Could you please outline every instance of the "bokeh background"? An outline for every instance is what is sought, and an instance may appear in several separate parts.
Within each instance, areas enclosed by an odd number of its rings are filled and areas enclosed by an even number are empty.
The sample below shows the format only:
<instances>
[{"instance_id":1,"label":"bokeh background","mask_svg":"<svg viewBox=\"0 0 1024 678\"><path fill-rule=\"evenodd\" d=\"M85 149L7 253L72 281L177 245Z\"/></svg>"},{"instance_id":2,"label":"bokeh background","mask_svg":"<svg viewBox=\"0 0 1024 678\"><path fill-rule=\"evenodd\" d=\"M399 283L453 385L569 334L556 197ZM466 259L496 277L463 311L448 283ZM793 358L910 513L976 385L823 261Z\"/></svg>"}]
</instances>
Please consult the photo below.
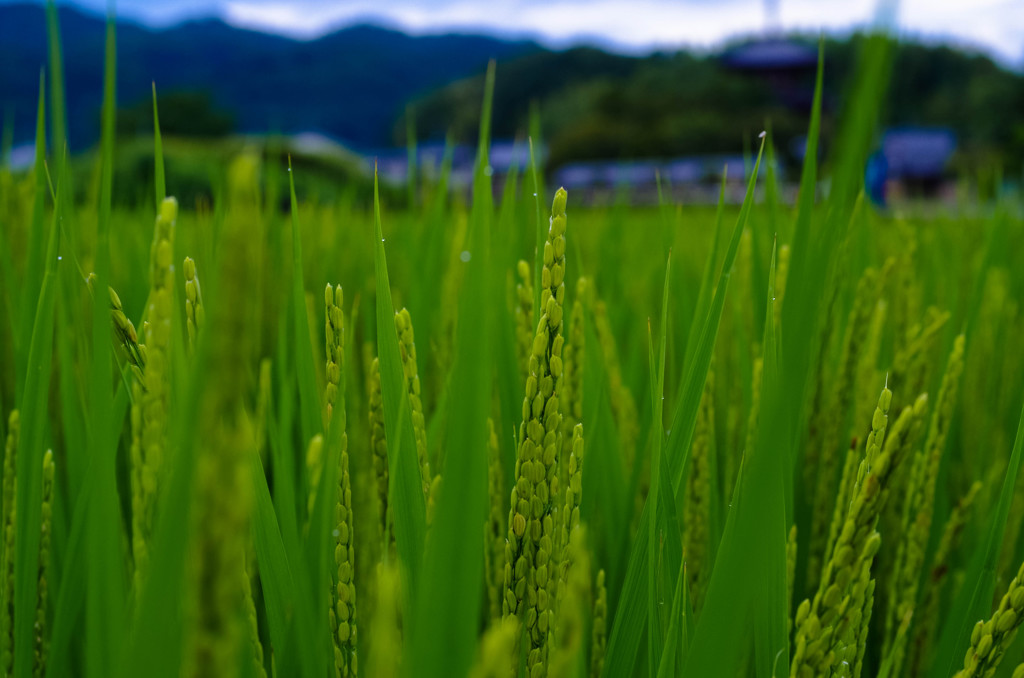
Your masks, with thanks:
<instances>
[{"instance_id":1,"label":"bokeh background","mask_svg":"<svg viewBox=\"0 0 1024 678\"><path fill-rule=\"evenodd\" d=\"M497 176L527 163L531 110L537 115L536 151L549 176L585 201L656 201L656 178L689 203L715 201L720 174L727 167L739 197L750 162L750 141L760 129L771 129L784 199L794 193L812 94L819 37L824 37L826 60L823 156L842 106L857 44L868 27L883 24L900 39L876 150L866 169L868 189L878 204L902 200L954 200L965 181L984 195L1014 183L1024 165L1024 4L1016 0L913 0L879 6L867 0L505 0L481 3L464 0L297 0L122 0L115 5L118 18L118 173L115 200L129 203L151 181L152 85L156 88L169 165L181 182L180 195L186 202L210 194L218 161L243 145L268 144L295 155L319 195L368 178L376 161L386 183L400 187L408 174L409 141L415 140L416 167L427 176L438 169L446 139L454 143L453 187L470 183L484 71L489 60L497 60L492 166ZM16 168L30 165L39 72L48 59L43 3L2 0L0 4L0 106L5 151ZM99 136L105 0L59 2L68 110L68 144L75 157L87 157Z\"/></svg>"}]
</instances>

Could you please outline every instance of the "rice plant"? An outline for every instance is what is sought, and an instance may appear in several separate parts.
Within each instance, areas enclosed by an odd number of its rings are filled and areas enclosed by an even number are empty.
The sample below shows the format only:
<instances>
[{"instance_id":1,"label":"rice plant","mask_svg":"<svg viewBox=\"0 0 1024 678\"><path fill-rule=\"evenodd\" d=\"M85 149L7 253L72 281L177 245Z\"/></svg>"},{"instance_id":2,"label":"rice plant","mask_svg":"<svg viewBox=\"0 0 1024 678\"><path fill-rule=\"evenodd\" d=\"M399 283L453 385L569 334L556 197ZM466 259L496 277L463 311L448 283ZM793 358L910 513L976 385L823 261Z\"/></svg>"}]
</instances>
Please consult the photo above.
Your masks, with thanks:
<instances>
[{"instance_id":1,"label":"rice plant","mask_svg":"<svg viewBox=\"0 0 1024 678\"><path fill-rule=\"evenodd\" d=\"M22 175L0 167L0 434L4 442L0 499L0 676L465 676L514 678L907 676L925 678L1022 676L1024 600L1024 492L1017 483L1024 446L1020 295L1024 289L1024 218L1015 197L945 209L875 210L863 196L863 170L886 89L890 38L867 39L824 165L818 165L824 54L820 55L799 194L790 208L761 169L768 135L755 138L741 204L727 202L725 177L718 206L590 206L563 188L547 187L537 165L511 172L497 201L489 158L491 101L501 78L488 69L472 187L466 201L449 191L449 174L410 173L408 209L392 211L380 186L360 200L325 202L302 192L302 170L255 146L227 162L215 209L175 201L176 176L164 169L159 121L154 128L155 191L136 205L112 205L116 42L109 22L101 138L95 182L63 154L65 109L56 14L51 8L51 61L40 87L35 165ZM280 175L289 182L287 213L265 195Z\"/></svg>"}]
</instances>

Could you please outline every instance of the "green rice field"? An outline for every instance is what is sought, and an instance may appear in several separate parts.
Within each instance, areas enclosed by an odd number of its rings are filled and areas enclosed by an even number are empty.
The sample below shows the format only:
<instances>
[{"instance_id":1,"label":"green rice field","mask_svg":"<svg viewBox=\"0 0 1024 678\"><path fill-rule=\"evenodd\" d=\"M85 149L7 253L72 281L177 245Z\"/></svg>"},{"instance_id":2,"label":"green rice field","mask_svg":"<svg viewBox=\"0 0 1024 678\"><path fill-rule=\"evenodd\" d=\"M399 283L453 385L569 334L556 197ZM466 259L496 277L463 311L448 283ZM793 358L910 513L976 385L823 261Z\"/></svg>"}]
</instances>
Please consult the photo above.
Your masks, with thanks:
<instances>
[{"instance_id":1,"label":"green rice field","mask_svg":"<svg viewBox=\"0 0 1024 678\"><path fill-rule=\"evenodd\" d=\"M108 23L102 141L90 162L72 162L63 148L67 118L53 6L50 62L40 81L35 163L24 173L0 168L0 435L5 442L0 491L0 676L186 677L763 678L1024 678L1024 485L1020 481L1024 392L1024 217L1019 195L877 210L863 194L863 175L887 87L891 42L881 34L866 40L833 137L820 140L822 58L797 199L782 201L770 134L752 135L747 176L722 180L746 188L742 203L676 204L667 186L657 206L588 204L547 181L534 161L495 181L488 159L492 95L502 73L488 70L472 190L449 191L449 164L405 188L378 185L319 198L284 154L257 144L230 153L211 200L177 202L175 173L165 169L154 90L153 184L134 188L135 203L115 202L116 35ZM537 119L523 144L542 137Z\"/></svg>"}]
</instances>

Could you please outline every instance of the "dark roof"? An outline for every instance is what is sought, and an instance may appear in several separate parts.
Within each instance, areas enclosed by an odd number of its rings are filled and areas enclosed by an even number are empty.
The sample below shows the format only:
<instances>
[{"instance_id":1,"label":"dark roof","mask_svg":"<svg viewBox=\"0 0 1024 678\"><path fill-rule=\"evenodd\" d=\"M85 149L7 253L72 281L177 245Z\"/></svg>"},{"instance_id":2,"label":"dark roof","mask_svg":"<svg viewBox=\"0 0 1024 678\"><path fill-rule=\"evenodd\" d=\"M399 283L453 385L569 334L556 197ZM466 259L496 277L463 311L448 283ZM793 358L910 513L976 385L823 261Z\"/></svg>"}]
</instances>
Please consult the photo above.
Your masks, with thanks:
<instances>
[{"instance_id":1,"label":"dark roof","mask_svg":"<svg viewBox=\"0 0 1024 678\"><path fill-rule=\"evenodd\" d=\"M722 54L720 58L723 64L731 68L749 70L810 69L817 65L818 50L808 44L791 40L774 38L757 40L733 47Z\"/></svg>"},{"instance_id":2,"label":"dark roof","mask_svg":"<svg viewBox=\"0 0 1024 678\"><path fill-rule=\"evenodd\" d=\"M941 175L956 148L956 136L950 129L939 127L901 127L888 130L884 135L882 141L882 152L887 163L889 176L893 178L925 178Z\"/></svg>"}]
</instances>

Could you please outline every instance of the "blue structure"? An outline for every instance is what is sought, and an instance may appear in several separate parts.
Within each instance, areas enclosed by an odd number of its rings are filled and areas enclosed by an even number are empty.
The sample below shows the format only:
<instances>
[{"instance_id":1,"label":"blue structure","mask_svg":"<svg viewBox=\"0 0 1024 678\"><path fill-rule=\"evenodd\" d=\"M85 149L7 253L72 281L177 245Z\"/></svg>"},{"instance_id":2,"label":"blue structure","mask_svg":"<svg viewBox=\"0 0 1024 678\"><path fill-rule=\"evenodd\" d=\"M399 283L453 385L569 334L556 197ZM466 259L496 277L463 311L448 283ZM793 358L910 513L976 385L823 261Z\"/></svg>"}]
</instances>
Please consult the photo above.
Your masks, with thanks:
<instances>
[{"instance_id":1,"label":"blue structure","mask_svg":"<svg viewBox=\"0 0 1024 678\"><path fill-rule=\"evenodd\" d=\"M816 69L818 53L816 48L806 43L780 38L772 38L748 42L729 49L719 59L727 67L737 70L762 72L791 70L798 71Z\"/></svg>"},{"instance_id":2,"label":"blue structure","mask_svg":"<svg viewBox=\"0 0 1024 678\"><path fill-rule=\"evenodd\" d=\"M869 158L865 171L866 192L875 204L884 206L887 201L886 187L890 181L899 182L911 192L926 195L935 193L945 176L948 165L957 145L955 134L949 128L904 126L888 129L883 136L878 150Z\"/></svg>"}]
</instances>

